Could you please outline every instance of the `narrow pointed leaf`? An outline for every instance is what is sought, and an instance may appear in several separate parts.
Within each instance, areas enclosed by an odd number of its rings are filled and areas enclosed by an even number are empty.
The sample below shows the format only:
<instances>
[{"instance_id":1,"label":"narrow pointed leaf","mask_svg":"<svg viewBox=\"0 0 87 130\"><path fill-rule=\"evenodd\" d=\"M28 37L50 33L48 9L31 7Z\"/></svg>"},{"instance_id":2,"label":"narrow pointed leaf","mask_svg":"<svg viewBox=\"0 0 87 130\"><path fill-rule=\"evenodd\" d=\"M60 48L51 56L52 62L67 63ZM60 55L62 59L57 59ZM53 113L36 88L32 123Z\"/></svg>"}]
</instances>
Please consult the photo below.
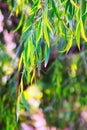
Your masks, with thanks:
<instances>
[{"instance_id":1,"label":"narrow pointed leaf","mask_svg":"<svg viewBox=\"0 0 87 130\"><path fill-rule=\"evenodd\" d=\"M18 31L21 26L22 26L24 17L24 14L22 14L20 21L17 27L14 31L14 32Z\"/></svg>"},{"instance_id":2,"label":"narrow pointed leaf","mask_svg":"<svg viewBox=\"0 0 87 130\"><path fill-rule=\"evenodd\" d=\"M18 67L18 71L20 71L22 63L23 57L23 53L22 53L20 58L19 61Z\"/></svg>"},{"instance_id":3,"label":"narrow pointed leaf","mask_svg":"<svg viewBox=\"0 0 87 130\"><path fill-rule=\"evenodd\" d=\"M87 37L86 37L83 24L82 19L80 19L80 23L81 29L82 38L86 41L84 42L87 42Z\"/></svg>"},{"instance_id":4,"label":"narrow pointed leaf","mask_svg":"<svg viewBox=\"0 0 87 130\"><path fill-rule=\"evenodd\" d=\"M46 25L44 25L44 37L48 46L49 47L50 47L50 43L48 34Z\"/></svg>"},{"instance_id":5,"label":"narrow pointed leaf","mask_svg":"<svg viewBox=\"0 0 87 130\"><path fill-rule=\"evenodd\" d=\"M77 25L76 30L76 42L79 49L80 51L80 31L81 33L80 21Z\"/></svg>"},{"instance_id":6,"label":"narrow pointed leaf","mask_svg":"<svg viewBox=\"0 0 87 130\"><path fill-rule=\"evenodd\" d=\"M45 68L47 66L50 54L50 47L49 49L47 45L45 45L45 55L44 53L45 61Z\"/></svg>"}]
</instances>

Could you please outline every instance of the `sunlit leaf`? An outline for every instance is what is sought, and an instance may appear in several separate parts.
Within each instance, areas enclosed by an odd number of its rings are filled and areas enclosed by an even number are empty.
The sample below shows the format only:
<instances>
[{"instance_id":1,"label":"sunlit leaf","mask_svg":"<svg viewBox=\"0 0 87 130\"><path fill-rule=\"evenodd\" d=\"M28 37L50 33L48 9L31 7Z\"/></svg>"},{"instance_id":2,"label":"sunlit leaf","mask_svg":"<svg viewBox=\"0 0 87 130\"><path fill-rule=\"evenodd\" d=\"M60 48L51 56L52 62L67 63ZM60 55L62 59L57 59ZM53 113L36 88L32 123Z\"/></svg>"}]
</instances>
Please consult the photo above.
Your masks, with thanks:
<instances>
[{"instance_id":1,"label":"sunlit leaf","mask_svg":"<svg viewBox=\"0 0 87 130\"><path fill-rule=\"evenodd\" d=\"M81 29L82 38L86 41L84 42L87 42L87 37L86 37L83 24L82 19L80 19L80 23Z\"/></svg>"},{"instance_id":2,"label":"sunlit leaf","mask_svg":"<svg viewBox=\"0 0 87 130\"><path fill-rule=\"evenodd\" d=\"M77 65L74 63L71 65L72 77L75 77L76 75Z\"/></svg>"},{"instance_id":3,"label":"sunlit leaf","mask_svg":"<svg viewBox=\"0 0 87 130\"><path fill-rule=\"evenodd\" d=\"M20 86L21 90L21 95L23 92L23 78L21 78Z\"/></svg>"},{"instance_id":4,"label":"sunlit leaf","mask_svg":"<svg viewBox=\"0 0 87 130\"><path fill-rule=\"evenodd\" d=\"M79 8L75 2L73 1L75 0L71 0L69 1L73 4L72 5L76 6L74 7L78 9Z\"/></svg>"},{"instance_id":5,"label":"sunlit leaf","mask_svg":"<svg viewBox=\"0 0 87 130\"><path fill-rule=\"evenodd\" d=\"M22 63L23 57L23 53L22 53L20 58L19 61L18 67L18 71L20 71Z\"/></svg>"},{"instance_id":6,"label":"sunlit leaf","mask_svg":"<svg viewBox=\"0 0 87 130\"><path fill-rule=\"evenodd\" d=\"M32 84L35 77L35 70L34 68L33 73L31 77L31 84Z\"/></svg>"}]
</instances>

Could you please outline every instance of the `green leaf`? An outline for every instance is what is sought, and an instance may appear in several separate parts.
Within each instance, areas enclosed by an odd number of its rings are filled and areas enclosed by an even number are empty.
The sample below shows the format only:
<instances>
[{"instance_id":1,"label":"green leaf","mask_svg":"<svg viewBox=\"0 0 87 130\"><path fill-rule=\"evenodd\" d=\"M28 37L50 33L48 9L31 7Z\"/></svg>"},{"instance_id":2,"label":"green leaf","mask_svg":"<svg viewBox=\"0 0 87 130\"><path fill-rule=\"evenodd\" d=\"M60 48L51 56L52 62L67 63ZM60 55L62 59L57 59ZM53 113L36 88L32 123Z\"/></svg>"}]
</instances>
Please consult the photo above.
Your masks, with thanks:
<instances>
[{"instance_id":1,"label":"green leaf","mask_svg":"<svg viewBox=\"0 0 87 130\"><path fill-rule=\"evenodd\" d=\"M33 22L34 18L34 15L33 15L29 17L27 21L24 25L23 28L23 32L24 32L30 27Z\"/></svg>"},{"instance_id":2,"label":"green leaf","mask_svg":"<svg viewBox=\"0 0 87 130\"><path fill-rule=\"evenodd\" d=\"M53 36L53 30L51 24L49 20L44 21L46 22L46 25L52 34Z\"/></svg>"},{"instance_id":3,"label":"green leaf","mask_svg":"<svg viewBox=\"0 0 87 130\"><path fill-rule=\"evenodd\" d=\"M68 39L68 43L67 46L65 50L67 51L65 52L68 52L72 46L72 36Z\"/></svg>"},{"instance_id":4,"label":"green leaf","mask_svg":"<svg viewBox=\"0 0 87 130\"><path fill-rule=\"evenodd\" d=\"M58 19L60 19L57 9L56 5L55 4L54 0L52 0L52 4L53 10L54 11L56 16L57 16Z\"/></svg>"},{"instance_id":5,"label":"green leaf","mask_svg":"<svg viewBox=\"0 0 87 130\"><path fill-rule=\"evenodd\" d=\"M30 50L30 59L32 66L34 63L34 58L35 46L34 47L32 36L29 40Z\"/></svg>"},{"instance_id":6,"label":"green leaf","mask_svg":"<svg viewBox=\"0 0 87 130\"><path fill-rule=\"evenodd\" d=\"M41 66L42 58L42 49L40 45L38 45L37 50L36 60L36 64L38 69L38 75L40 75Z\"/></svg>"},{"instance_id":7,"label":"green leaf","mask_svg":"<svg viewBox=\"0 0 87 130\"><path fill-rule=\"evenodd\" d=\"M87 10L82 16L83 26L85 24L87 16Z\"/></svg>"},{"instance_id":8,"label":"green leaf","mask_svg":"<svg viewBox=\"0 0 87 130\"><path fill-rule=\"evenodd\" d=\"M68 9L70 4L70 0L68 0L65 7L65 13L66 13Z\"/></svg>"},{"instance_id":9,"label":"green leaf","mask_svg":"<svg viewBox=\"0 0 87 130\"><path fill-rule=\"evenodd\" d=\"M61 85L60 81L61 83L61 79L62 78L58 77L57 82L57 89L56 89L59 99L61 96Z\"/></svg>"},{"instance_id":10,"label":"green leaf","mask_svg":"<svg viewBox=\"0 0 87 130\"><path fill-rule=\"evenodd\" d=\"M62 72L60 71L62 68L60 61L57 61L57 67L58 67L56 71L56 78L55 76L56 80L56 84L58 86L56 87L56 91L59 98L61 97L61 88L62 76Z\"/></svg>"},{"instance_id":11,"label":"green leaf","mask_svg":"<svg viewBox=\"0 0 87 130\"><path fill-rule=\"evenodd\" d=\"M62 5L65 5L66 4L68 0L61 0Z\"/></svg>"},{"instance_id":12,"label":"green leaf","mask_svg":"<svg viewBox=\"0 0 87 130\"><path fill-rule=\"evenodd\" d=\"M25 41L26 39L32 35L32 29L31 31L32 27L30 25L29 28L25 31L23 32L20 39L22 40L20 41Z\"/></svg>"},{"instance_id":13,"label":"green leaf","mask_svg":"<svg viewBox=\"0 0 87 130\"><path fill-rule=\"evenodd\" d=\"M26 67L27 65L28 57L27 53L28 55L28 39L27 39L24 44L24 61Z\"/></svg>"},{"instance_id":14,"label":"green leaf","mask_svg":"<svg viewBox=\"0 0 87 130\"><path fill-rule=\"evenodd\" d=\"M42 33L42 22L41 20L38 24L38 26L36 30L36 45L37 45L43 34Z\"/></svg>"},{"instance_id":15,"label":"green leaf","mask_svg":"<svg viewBox=\"0 0 87 130\"><path fill-rule=\"evenodd\" d=\"M24 93L22 93L22 102L27 111L29 111L29 108L28 103L25 98L24 95Z\"/></svg>"},{"instance_id":16,"label":"green leaf","mask_svg":"<svg viewBox=\"0 0 87 130\"><path fill-rule=\"evenodd\" d=\"M19 29L22 25L23 24L24 14L22 14L21 17L20 21L17 27L14 31L15 32L19 30Z\"/></svg>"},{"instance_id":17,"label":"green leaf","mask_svg":"<svg viewBox=\"0 0 87 130\"><path fill-rule=\"evenodd\" d=\"M86 0L82 0L82 4L81 2L82 8L82 15L85 13L86 9L86 3L87 1Z\"/></svg>"},{"instance_id":18,"label":"green leaf","mask_svg":"<svg viewBox=\"0 0 87 130\"><path fill-rule=\"evenodd\" d=\"M76 29L76 42L79 49L80 51L80 35L81 29L80 22L78 22Z\"/></svg>"},{"instance_id":19,"label":"green leaf","mask_svg":"<svg viewBox=\"0 0 87 130\"><path fill-rule=\"evenodd\" d=\"M80 9L78 9L76 14L77 16L77 23L79 21L81 16Z\"/></svg>"},{"instance_id":20,"label":"green leaf","mask_svg":"<svg viewBox=\"0 0 87 130\"><path fill-rule=\"evenodd\" d=\"M82 15L85 14L86 10L86 2L87 4L86 0L82 0L82 4L81 2L82 8ZM83 21L83 25L85 21L85 19L86 17L83 17L82 19Z\"/></svg>"},{"instance_id":21,"label":"green leaf","mask_svg":"<svg viewBox=\"0 0 87 130\"><path fill-rule=\"evenodd\" d=\"M18 121L20 114L20 94L17 99L17 107L16 111L17 121Z\"/></svg>"},{"instance_id":22,"label":"green leaf","mask_svg":"<svg viewBox=\"0 0 87 130\"><path fill-rule=\"evenodd\" d=\"M45 55L44 53L45 61L45 68L47 66L50 54L50 49L46 44L45 47Z\"/></svg>"},{"instance_id":23,"label":"green leaf","mask_svg":"<svg viewBox=\"0 0 87 130\"><path fill-rule=\"evenodd\" d=\"M29 13L29 15L31 15L37 12L35 11L38 10L42 7L38 5L40 5L40 1L39 0L35 0L33 5ZM39 8L38 9L38 7L39 7Z\"/></svg>"},{"instance_id":24,"label":"green leaf","mask_svg":"<svg viewBox=\"0 0 87 130\"><path fill-rule=\"evenodd\" d=\"M20 83L21 93L22 95L23 89L23 76L22 74L21 82Z\"/></svg>"},{"instance_id":25,"label":"green leaf","mask_svg":"<svg viewBox=\"0 0 87 130\"><path fill-rule=\"evenodd\" d=\"M75 2L73 1L75 0L70 0L70 2L71 2L74 7L75 5L75 8L79 9L79 8Z\"/></svg>"}]
</instances>

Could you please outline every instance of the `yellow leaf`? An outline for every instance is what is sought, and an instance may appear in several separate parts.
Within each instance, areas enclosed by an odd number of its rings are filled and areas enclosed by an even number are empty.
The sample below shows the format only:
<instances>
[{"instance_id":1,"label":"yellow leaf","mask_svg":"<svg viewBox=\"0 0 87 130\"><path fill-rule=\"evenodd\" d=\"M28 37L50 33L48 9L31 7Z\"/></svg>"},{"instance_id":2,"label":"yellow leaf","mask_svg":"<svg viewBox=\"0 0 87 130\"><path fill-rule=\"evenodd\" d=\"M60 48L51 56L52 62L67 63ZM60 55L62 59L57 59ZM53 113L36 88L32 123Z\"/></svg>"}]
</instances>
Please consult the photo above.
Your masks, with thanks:
<instances>
[{"instance_id":1,"label":"yellow leaf","mask_svg":"<svg viewBox=\"0 0 87 130\"><path fill-rule=\"evenodd\" d=\"M23 79L21 78L20 86L21 88L21 95L23 91Z\"/></svg>"},{"instance_id":2,"label":"yellow leaf","mask_svg":"<svg viewBox=\"0 0 87 130\"><path fill-rule=\"evenodd\" d=\"M33 81L35 76L35 70L34 68L33 73L31 79L31 85Z\"/></svg>"},{"instance_id":3,"label":"yellow leaf","mask_svg":"<svg viewBox=\"0 0 87 130\"><path fill-rule=\"evenodd\" d=\"M79 9L79 8L76 3L72 0L70 0L73 5L78 9Z\"/></svg>"},{"instance_id":4,"label":"yellow leaf","mask_svg":"<svg viewBox=\"0 0 87 130\"><path fill-rule=\"evenodd\" d=\"M77 65L74 63L71 65L71 71L72 75L70 76L75 77L76 75Z\"/></svg>"},{"instance_id":5,"label":"yellow leaf","mask_svg":"<svg viewBox=\"0 0 87 130\"><path fill-rule=\"evenodd\" d=\"M87 37L86 37L83 24L82 19L80 19L81 32L83 38L87 43Z\"/></svg>"},{"instance_id":6,"label":"yellow leaf","mask_svg":"<svg viewBox=\"0 0 87 130\"><path fill-rule=\"evenodd\" d=\"M74 62L71 66L71 68L74 72L75 71L77 70L77 66Z\"/></svg>"},{"instance_id":7,"label":"yellow leaf","mask_svg":"<svg viewBox=\"0 0 87 130\"><path fill-rule=\"evenodd\" d=\"M22 53L20 58L19 61L18 67L18 71L20 71L21 66L23 57L23 53Z\"/></svg>"}]
</instances>

